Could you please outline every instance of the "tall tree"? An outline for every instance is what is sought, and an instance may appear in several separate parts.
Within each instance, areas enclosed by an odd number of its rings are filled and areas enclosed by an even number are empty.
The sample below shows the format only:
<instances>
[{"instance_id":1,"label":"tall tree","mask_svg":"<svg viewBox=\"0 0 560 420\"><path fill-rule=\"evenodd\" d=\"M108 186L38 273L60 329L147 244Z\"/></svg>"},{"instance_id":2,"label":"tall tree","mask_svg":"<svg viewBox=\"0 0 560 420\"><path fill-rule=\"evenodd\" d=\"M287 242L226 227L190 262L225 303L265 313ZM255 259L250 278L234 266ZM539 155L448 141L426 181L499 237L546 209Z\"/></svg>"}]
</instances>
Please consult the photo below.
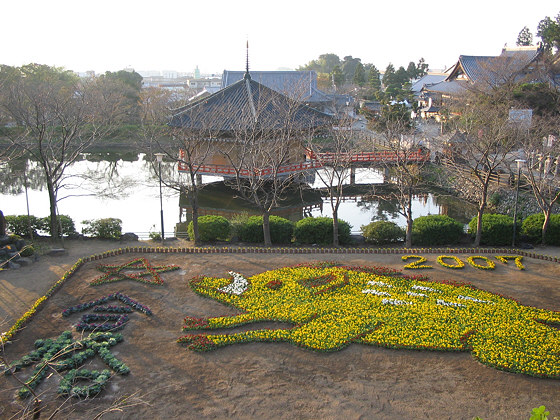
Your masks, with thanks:
<instances>
[{"instance_id":1,"label":"tall tree","mask_svg":"<svg viewBox=\"0 0 560 420\"><path fill-rule=\"evenodd\" d=\"M398 213L405 217L407 224L405 238L405 246L408 248L412 246L412 237L413 215L412 202L414 195L418 193L419 188L422 184L424 168L428 155L424 153L420 145L421 139L415 135L413 122L410 116L410 111L404 104L399 103L392 105L384 105L381 114L370 120L370 128L382 135L387 151L387 161L383 163L390 176L388 180L392 187L388 193L380 196L375 190L373 194L382 199L392 198L396 201Z\"/></svg>"},{"instance_id":2,"label":"tall tree","mask_svg":"<svg viewBox=\"0 0 560 420\"><path fill-rule=\"evenodd\" d=\"M533 36L531 32L527 26L525 26L519 33L517 38L516 45L519 46L529 46L533 45Z\"/></svg>"},{"instance_id":3,"label":"tall tree","mask_svg":"<svg viewBox=\"0 0 560 420\"><path fill-rule=\"evenodd\" d=\"M406 71L409 81L417 78L418 70L415 63L411 61L408 65Z\"/></svg>"},{"instance_id":4,"label":"tall tree","mask_svg":"<svg viewBox=\"0 0 560 420\"><path fill-rule=\"evenodd\" d=\"M324 187L326 191L326 196L330 205L333 221L333 246L339 246L339 222L338 213L340 205L342 202L345 185L350 182L352 167L352 157L357 151L357 144L356 140L358 133L352 129L352 119L347 115L339 115L335 123L332 128L328 133L328 137L318 139L311 136L307 139L307 149L312 152L313 160L317 165L315 172L316 176Z\"/></svg>"},{"instance_id":5,"label":"tall tree","mask_svg":"<svg viewBox=\"0 0 560 420\"><path fill-rule=\"evenodd\" d=\"M424 58L420 58L418 63L416 66L416 77L418 78L422 77L427 74L429 66L425 61Z\"/></svg>"},{"instance_id":6,"label":"tall tree","mask_svg":"<svg viewBox=\"0 0 560 420\"><path fill-rule=\"evenodd\" d=\"M470 202L477 207L477 227L475 236L474 245L479 247L482 233L482 217L487 208L488 196L498 186L494 179L499 169L505 169L509 167L513 152L519 143L518 132L509 120L509 103L503 99L507 95L503 93L504 88L472 91L467 93L449 108L452 113L458 116L450 122L452 126L460 135L461 141L454 150L450 150L443 160L446 170L447 179L466 201Z\"/></svg>"},{"instance_id":7,"label":"tall tree","mask_svg":"<svg viewBox=\"0 0 560 420\"><path fill-rule=\"evenodd\" d=\"M384 86L386 87L392 85L396 83L395 70L395 69L392 63L389 63L387 66L383 75L382 81Z\"/></svg>"},{"instance_id":8,"label":"tall tree","mask_svg":"<svg viewBox=\"0 0 560 420\"><path fill-rule=\"evenodd\" d=\"M51 237L56 238L60 235L57 220L57 198L59 190L63 183L65 171L94 141L103 136L111 129L111 123L115 122L113 115L121 106L123 99L120 95L102 96L104 79L81 80L71 72L63 69L36 64L31 64L16 68L1 68L0 80L4 80L0 94L0 108L17 124L16 128L8 130L8 137L12 146L38 162L44 171L50 206Z\"/></svg>"},{"instance_id":9,"label":"tall tree","mask_svg":"<svg viewBox=\"0 0 560 420\"><path fill-rule=\"evenodd\" d=\"M368 83L369 87L373 90L374 94L380 91L381 87L381 83L380 74L379 70L373 65L372 65L369 71L368 78Z\"/></svg>"},{"instance_id":10,"label":"tall tree","mask_svg":"<svg viewBox=\"0 0 560 420\"><path fill-rule=\"evenodd\" d=\"M313 60L307 64L298 68L298 70L314 70L319 73L325 73L330 74L334 69L334 68L341 65L341 61L338 55L330 53L320 55L317 60Z\"/></svg>"},{"instance_id":11,"label":"tall tree","mask_svg":"<svg viewBox=\"0 0 560 420\"><path fill-rule=\"evenodd\" d=\"M343 74L341 69L339 66L335 66L335 67L331 73L332 83L336 86L334 87L339 88L343 86L344 82L344 74Z\"/></svg>"},{"instance_id":12,"label":"tall tree","mask_svg":"<svg viewBox=\"0 0 560 420\"><path fill-rule=\"evenodd\" d=\"M365 77L365 72L364 67L361 62L358 62L355 69L354 73L353 80L352 79L353 84L357 85L361 87L364 86L366 80Z\"/></svg>"},{"instance_id":13,"label":"tall tree","mask_svg":"<svg viewBox=\"0 0 560 420\"><path fill-rule=\"evenodd\" d=\"M344 75L345 81L349 83L352 82L358 64L361 64L361 58L355 58L351 56L345 56L341 65L341 69Z\"/></svg>"},{"instance_id":14,"label":"tall tree","mask_svg":"<svg viewBox=\"0 0 560 420\"><path fill-rule=\"evenodd\" d=\"M547 51L551 52L553 48L560 49L560 12L554 20L547 16L538 23L537 30L537 36L540 37L544 47Z\"/></svg>"}]
</instances>

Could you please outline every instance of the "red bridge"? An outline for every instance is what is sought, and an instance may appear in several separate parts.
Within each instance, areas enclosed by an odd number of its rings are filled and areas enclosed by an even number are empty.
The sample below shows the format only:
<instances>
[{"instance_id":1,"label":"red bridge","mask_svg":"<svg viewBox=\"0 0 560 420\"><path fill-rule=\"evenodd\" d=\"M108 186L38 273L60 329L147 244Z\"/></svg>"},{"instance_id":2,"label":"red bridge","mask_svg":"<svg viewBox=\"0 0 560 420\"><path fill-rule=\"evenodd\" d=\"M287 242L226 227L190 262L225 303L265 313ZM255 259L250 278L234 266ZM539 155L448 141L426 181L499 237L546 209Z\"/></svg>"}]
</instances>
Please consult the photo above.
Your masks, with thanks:
<instances>
[{"instance_id":1,"label":"red bridge","mask_svg":"<svg viewBox=\"0 0 560 420\"><path fill-rule=\"evenodd\" d=\"M413 152L395 152L389 151L367 152L363 152L352 154L345 154L323 153L316 154L310 151L306 153L307 160L303 162L283 165L276 169L268 167L263 169L257 169L253 170L245 169L239 169L239 176L243 177L256 176L269 176L275 174L285 174L297 172L303 172L327 166L340 165L349 163L356 164L391 164L399 161L416 162L424 162L429 160L430 155L429 151L418 150ZM193 165L196 173L200 174L224 176L237 176L237 171L233 166L210 164L202 164L200 165ZM179 155L179 161L178 168L179 172L189 172L188 166L185 162L183 149Z\"/></svg>"}]
</instances>

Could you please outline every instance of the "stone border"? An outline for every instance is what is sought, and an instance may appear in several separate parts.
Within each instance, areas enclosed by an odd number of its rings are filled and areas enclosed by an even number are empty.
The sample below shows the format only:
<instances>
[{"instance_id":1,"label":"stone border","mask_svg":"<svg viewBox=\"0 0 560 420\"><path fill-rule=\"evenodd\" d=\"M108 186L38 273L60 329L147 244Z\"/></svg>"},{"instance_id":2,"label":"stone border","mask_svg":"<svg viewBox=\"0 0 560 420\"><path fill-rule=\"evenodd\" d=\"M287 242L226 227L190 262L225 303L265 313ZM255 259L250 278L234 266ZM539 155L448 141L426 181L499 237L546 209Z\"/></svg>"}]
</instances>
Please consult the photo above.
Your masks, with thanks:
<instances>
[{"instance_id":1,"label":"stone border","mask_svg":"<svg viewBox=\"0 0 560 420\"><path fill-rule=\"evenodd\" d=\"M0 335L0 347L8 343L31 319L43 306L49 297L53 295L83 264L93 261L100 260L114 256L131 253L216 254L220 253L237 254L363 254L373 255L380 254L392 254L396 255L407 254L475 254L485 253L490 254L511 254L558 263L560 262L560 258L525 251L517 249L499 248L370 248L296 248L288 247L274 248L252 247L185 247L181 248L137 246L116 249L78 259L74 265L48 290L44 296L40 297L24 315L7 331Z\"/></svg>"},{"instance_id":2,"label":"stone border","mask_svg":"<svg viewBox=\"0 0 560 420\"><path fill-rule=\"evenodd\" d=\"M397 255L406 254L446 254L450 253L459 254L477 254L481 253L494 254L513 254L526 257L560 263L560 257L555 257L517 249L501 248L385 248L299 248L285 247L275 248L253 247L186 247L182 248L162 247L145 247L128 247L111 250L98 254L83 258L83 262L88 262L128 253L173 253L196 254L212 254L217 253L240 254L337 254L393 254Z\"/></svg>"}]
</instances>

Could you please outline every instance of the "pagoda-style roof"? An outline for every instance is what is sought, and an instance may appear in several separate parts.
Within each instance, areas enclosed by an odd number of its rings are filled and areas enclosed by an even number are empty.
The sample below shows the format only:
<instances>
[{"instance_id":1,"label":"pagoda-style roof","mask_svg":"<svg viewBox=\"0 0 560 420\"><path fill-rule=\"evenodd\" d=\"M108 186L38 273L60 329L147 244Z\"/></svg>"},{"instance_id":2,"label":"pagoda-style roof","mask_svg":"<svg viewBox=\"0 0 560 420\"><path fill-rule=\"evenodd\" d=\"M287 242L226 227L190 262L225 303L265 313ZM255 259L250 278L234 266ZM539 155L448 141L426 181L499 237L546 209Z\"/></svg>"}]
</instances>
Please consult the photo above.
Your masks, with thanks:
<instances>
[{"instance_id":1,"label":"pagoda-style roof","mask_svg":"<svg viewBox=\"0 0 560 420\"><path fill-rule=\"evenodd\" d=\"M449 82L459 79L465 79L471 82L476 82L482 79L488 80L491 83L498 82L497 77L494 73L502 72L514 75L522 72L542 54L542 48L530 46L530 47L504 48L499 56L479 56L461 55L457 63L454 65L445 81Z\"/></svg>"},{"instance_id":2,"label":"pagoda-style roof","mask_svg":"<svg viewBox=\"0 0 560 420\"><path fill-rule=\"evenodd\" d=\"M244 78L207 97L203 98L177 110L169 123L172 127L221 132L240 131L257 128L264 131L273 131L288 128L298 130L312 129L332 124L332 118L328 115L298 102L252 79L247 72Z\"/></svg>"}]
</instances>

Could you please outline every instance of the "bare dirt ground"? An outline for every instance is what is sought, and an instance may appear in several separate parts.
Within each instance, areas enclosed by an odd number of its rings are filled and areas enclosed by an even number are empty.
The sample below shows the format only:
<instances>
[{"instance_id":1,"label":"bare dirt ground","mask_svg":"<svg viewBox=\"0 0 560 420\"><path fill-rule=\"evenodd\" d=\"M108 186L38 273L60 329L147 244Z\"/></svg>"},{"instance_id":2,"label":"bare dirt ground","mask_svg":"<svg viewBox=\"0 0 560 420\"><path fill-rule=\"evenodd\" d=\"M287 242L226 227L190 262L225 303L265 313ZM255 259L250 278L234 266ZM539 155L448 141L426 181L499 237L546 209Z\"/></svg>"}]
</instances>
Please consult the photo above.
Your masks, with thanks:
<instances>
[{"instance_id":1,"label":"bare dirt ground","mask_svg":"<svg viewBox=\"0 0 560 420\"><path fill-rule=\"evenodd\" d=\"M527 419L533 407L545 404L553 415L560 416L560 381L503 372L481 364L465 353L396 350L353 344L339 352L317 353L284 343L255 343L231 346L204 353L189 351L177 343L184 316L204 317L234 314L236 310L194 294L187 285L189 279L200 274L223 277L231 270L250 276L268 270L308 261L335 260L354 265L379 265L401 269L404 264L398 255L320 254L121 254L86 264L62 287L6 349L4 355L9 360L15 360L30 352L36 338L55 337L65 330L71 330L81 313L63 319L61 310L118 291L150 307L155 314L150 317L134 311L122 333L125 341L112 348L113 353L131 368L128 376L113 375L102 393L94 399L68 401L55 418L89 419L126 397L134 406L104 414L103 419L237 418L336 419L340 418L387 419L472 419L475 415L487 419ZM469 266L457 271L443 268L435 263L435 255L425 254L434 269L422 272L432 278L471 282L478 287L515 298L524 304L560 311L560 264L525 257L525 271L518 271L513 264L497 265L493 272L481 271ZM79 258L109 249L139 245L94 241L77 241L68 245L68 256L43 257L36 263L18 270L0 272L0 313L6 330ZM177 264L182 269L162 274L164 286L148 285L128 280L92 287L89 282L102 274L95 268L99 264L121 264L143 255L154 265ZM13 377L0 376L0 419L17 417L28 401L20 401L13 396L19 386ZM54 373L38 387L43 403L42 419L65 401L55 396L59 378ZM33 368L25 368L18 377L26 378ZM559 254L557 249L538 250L549 255ZM104 364L96 359L91 366L100 370Z\"/></svg>"}]
</instances>

